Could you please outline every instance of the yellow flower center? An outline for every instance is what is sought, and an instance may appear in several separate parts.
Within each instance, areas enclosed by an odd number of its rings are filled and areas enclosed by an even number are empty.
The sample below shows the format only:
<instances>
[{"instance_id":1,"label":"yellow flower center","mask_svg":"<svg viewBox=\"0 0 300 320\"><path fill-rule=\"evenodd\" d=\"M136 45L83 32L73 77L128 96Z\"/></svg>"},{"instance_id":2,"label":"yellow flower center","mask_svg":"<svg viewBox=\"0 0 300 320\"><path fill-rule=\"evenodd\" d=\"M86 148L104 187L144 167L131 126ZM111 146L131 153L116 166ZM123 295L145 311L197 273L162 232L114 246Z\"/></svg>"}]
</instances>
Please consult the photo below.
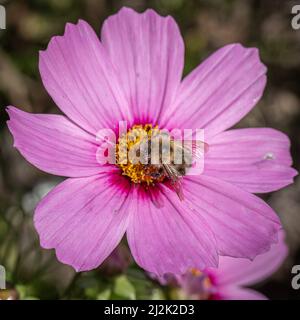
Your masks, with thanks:
<instances>
[{"instance_id":1,"label":"yellow flower center","mask_svg":"<svg viewBox=\"0 0 300 320\"><path fill-rule=\"evenodd\" d=\"M196 299L205 300L209 300L213 292L213 284L209 276L203 272L197 269L193 268L190 271L191 275L193 276L195 280L193 281L200 281L199 286L191 287L191 291L190 294L194 296L195 296Z\"/></svg>"},{"instance_id":2,"label":"yellow flower center","mask_svg":"<svg viewBox=\"0 0 300 320\"><path fill-rule=\"evenodd\" d=\"M135 125L125 134L119 138L116 148L116 160L117 165L121 168L122 174L129 177L133 183L145 183L150 186L156 182L161 182L166 177L162 174L156 174L157 167L140 162L134 163L130 160L130 155L129 157L130 150L138 150L142 142L148 141L155 135L157 135L160 131L157 125L153 127L150 123L145 125ZM155 175L152 173L156 173Z\"/></svg>"},{"instance_id":3,"label":"yellow flower center","mask_svg":"<svg viewBox=\"0 0 300 320\"><path fill-rule=\"evenodd\" d=\"M198 269L194 268L193 267L190 271L190 272L193 276L197 278L204 277L203 282L203 286L205 290L209 290L212 286L212 285L211 281L209 277L204 274L206 273L204 273Z\"/></svg>"}]
</instances>

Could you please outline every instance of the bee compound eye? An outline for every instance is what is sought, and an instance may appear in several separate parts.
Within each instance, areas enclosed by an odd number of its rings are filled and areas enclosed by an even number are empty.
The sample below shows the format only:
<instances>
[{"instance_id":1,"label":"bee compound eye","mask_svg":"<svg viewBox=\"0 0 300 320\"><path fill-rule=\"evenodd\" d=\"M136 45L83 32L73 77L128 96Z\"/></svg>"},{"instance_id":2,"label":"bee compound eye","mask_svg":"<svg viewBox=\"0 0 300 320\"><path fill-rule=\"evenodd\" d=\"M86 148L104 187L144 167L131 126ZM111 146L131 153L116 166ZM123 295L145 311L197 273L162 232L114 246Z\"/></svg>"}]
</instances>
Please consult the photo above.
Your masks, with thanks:
<instances>
[{"instance_id":1,"label":"bee compound eye","mask_svg":"<svg viewBox=\"0 0 300 320\"><path fill-rule=\"evenodd\" d=\"M154 178L158 178L159 177L159 173L153 173L150 175Z\"/></svg>"}]
</instances>

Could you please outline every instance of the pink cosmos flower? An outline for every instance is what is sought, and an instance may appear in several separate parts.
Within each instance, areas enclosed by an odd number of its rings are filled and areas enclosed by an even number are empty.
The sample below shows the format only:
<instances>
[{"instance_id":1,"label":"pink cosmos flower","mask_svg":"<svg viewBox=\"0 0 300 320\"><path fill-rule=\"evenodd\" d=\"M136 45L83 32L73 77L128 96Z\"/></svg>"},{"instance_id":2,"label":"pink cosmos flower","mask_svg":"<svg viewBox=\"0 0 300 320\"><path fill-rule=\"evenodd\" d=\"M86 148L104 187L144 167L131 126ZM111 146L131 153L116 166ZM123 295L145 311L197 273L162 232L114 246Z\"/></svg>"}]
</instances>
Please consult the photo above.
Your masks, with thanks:
<instances>
[{"instance_id":1,"label":"pink cosmos flower","mask_svg":"<svg viewBox=\"0 0 300 320\"><path fill-rule=\"evenodd\" d=\"M276 242L281 225L277 216L269 206L251 193L270 192L291 184L297 172L291 168L292 160L289 152L290 142L285 134L269 128L245 129L225 131L247 114L261 97L266 83L266 68L260 61L257 49L248 49L238 44L228 45L216 52L182 80L184 60L184 44L177 25L171 17L161 17L151 9L140 15L131 9L124 8L104 22L100 39L86 22L80 20L77 25L67 24L64 36L52 38L47 49L40 53L39 67L44 86L65 115L52 115L30 114L12 107L8 108L10 119L7 124L14 138L14 145L28 161L43 171L68 178L51 191L39 204L35 211L34 223L39 235L42 248L55 248L58 260L74 267L78 271L89 270L98 267L118 244L125 233L133 256L141 267L156 274L183 273L193 267L200 269L217 266L219 256L241 257L250 259L269 250L271 244ZM136 166L130 168L117 165L99 165L96 155L99 144L95 136L101 128L110 128L117 131L119 120L126 120L132 133L157 125L161 128L203 128L209 149L205 156L205 170L200 176L184 176L181 180L185 200L181 202L168 183L168 178L152 181L149 186L144 180L144 168ZM154 200L159 198L160 207Z\"/></svg>"},{"instance_id":2,"label":"pink cosmos flower","mask_svg":"<svg viewBox=\"0 0 300 320\"><path fill-rule=\"evenodd\" d=\"M193 269L181 276L168 274L163 277L157 278L162 285L168 284L179 288L177 294L183 298L190 298L198 300L263 300L268 298L256 291L245 287L252 286L266 279L274 273L281 265L285 259L288 253L288 249L284 241L284 233L280 232L278 243L272 246L270 250L266 253L258 256L252 261L242 258L220 257L219 265L219 269L211 268L206 268L203 272Z\"/></svg>"}]
</instances>

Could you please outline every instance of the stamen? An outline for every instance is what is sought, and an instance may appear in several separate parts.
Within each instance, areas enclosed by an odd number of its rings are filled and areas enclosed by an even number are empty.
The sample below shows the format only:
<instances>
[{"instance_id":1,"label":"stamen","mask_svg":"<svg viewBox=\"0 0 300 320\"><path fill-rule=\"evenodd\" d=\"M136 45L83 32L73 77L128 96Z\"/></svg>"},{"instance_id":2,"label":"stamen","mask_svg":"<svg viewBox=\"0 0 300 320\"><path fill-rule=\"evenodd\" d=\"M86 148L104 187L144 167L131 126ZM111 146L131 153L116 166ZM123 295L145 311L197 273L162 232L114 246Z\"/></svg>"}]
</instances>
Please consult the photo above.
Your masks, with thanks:
<instances>
[{"instance_id":1,"label":"stamen","mask_svg":"<svg viewBox=\"0 0 300 320\"><path fill-rule=\"evenodd\" d=\"M132 163L129 158L128 154L132 148L136 149L141 143L147 139L150 140L152 136L153 136L159 133L158 126L152 126L152 124L148 124L144 125L136 125L131 128L126 134L119 138L118 143L116 149L116 153L117 165L122 169L122 174L129 177L133 183L145 183L150 186L156 182L161 182L164 178L164 176L156 174L154 167L140 162L136 163Z\"/></svg>"},{"instance_id":2,"label":"stamen","mask_svg":"<svg viewBox=\"0 0 300 320\"><path fill-rule=\"evenodd\" d=\"M198 298L202 300L203 299L205 300L210 298L210 297L213 293L214 287L209 275L206 273L194 268L190 269L190 273L186 274L186 280L187 284L186 286L189 292L189 294L194 295Z\"/></svg>"}]
</instances>

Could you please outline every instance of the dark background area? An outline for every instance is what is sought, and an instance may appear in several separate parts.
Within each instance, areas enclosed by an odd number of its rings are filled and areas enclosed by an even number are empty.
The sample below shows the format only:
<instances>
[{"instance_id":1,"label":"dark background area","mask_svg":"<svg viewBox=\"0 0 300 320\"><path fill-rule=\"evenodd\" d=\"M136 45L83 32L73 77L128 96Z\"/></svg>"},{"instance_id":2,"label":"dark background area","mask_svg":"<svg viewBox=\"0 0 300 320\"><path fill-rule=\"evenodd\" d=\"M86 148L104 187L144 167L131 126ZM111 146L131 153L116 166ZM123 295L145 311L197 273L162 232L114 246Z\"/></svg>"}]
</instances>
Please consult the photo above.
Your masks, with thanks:
<instances>
[{"instance_id":1,"label":"dark background area","mask_svg":"<svg viewBox=\"0 0 300 320\"><path fill-rule=\"evenodd\" d=\"M7 30L0 30L0 248L0 263L6 267L11 293L23 299L34 298L80 298L89 299L122 298L134 299L170 297L166 288L162 288L133 263L125 245L121 246L105 266L92 272L75 275L72 269L59 263L52 252L42 250L38 244L37 235L32 225L32 216L35 205L43 195L61 180L38 170L26 162L12 146L12 139L6 127L7 116L5 106L14 105L24 110L37 113L60 113L43 87L38 73L38 51L45 49L51 37L63 33L66 22L76 22L80 17L90 23L99 34L103 20L124 5L132 7L139 11L151 7L163 15L171 14L179 24L186 46L186 73L198 65L200 61L217 49L228 43L239 42L246 46L253 46L259 48L262 61L268 66L268 82L264 96L255 109L239 123L237 127L273 127L288 134L292 142L292 152L295 166L299 171L300 143L300 30L293 30L291 26L291 8L298 1L268 0L155 0L151 1L79 0L15 0L0 2L7 9ZM269 298L288 299L300 299L300 292L291 288L291 267L300 262L300 179L296 178L295 183L287 188L262 197L276 210L280 216L287 233L287 240L290 250L289 256L280 270L264 283L258 285L256 289L266 294Z\"/></svg>"}]
</instances>

